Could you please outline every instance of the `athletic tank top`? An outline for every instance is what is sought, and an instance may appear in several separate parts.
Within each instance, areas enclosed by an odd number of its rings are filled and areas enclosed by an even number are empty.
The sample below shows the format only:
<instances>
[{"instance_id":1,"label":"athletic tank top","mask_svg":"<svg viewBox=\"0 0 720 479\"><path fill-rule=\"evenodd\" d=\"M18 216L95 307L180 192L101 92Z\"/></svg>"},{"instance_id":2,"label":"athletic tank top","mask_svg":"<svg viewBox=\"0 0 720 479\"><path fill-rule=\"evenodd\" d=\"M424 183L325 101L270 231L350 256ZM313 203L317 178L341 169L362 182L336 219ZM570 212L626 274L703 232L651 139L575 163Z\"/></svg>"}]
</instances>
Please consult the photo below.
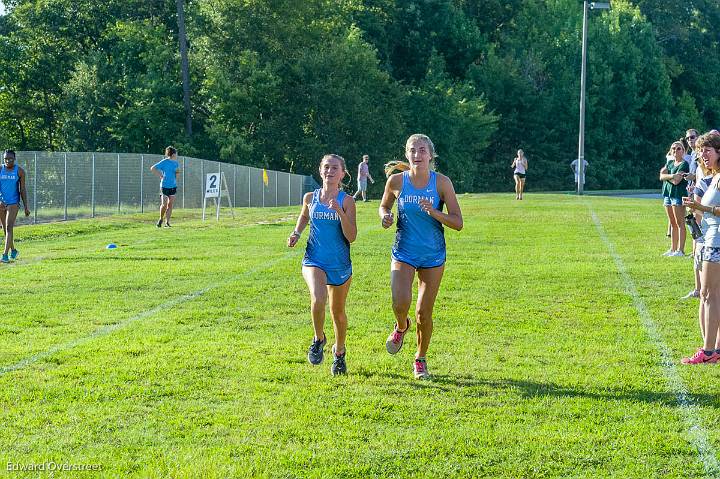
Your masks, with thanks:
<instances>
[{"instance_id":1,"label":"athletic tank top","mask_svg":"<svg viewBox=\"0 0 720 479\"><path fill-rule=\"evenodd\" d=\"M350 245L343 233L339 216L335 210L320 202L321 188L313 192L312 200L309 206L310 224L310 231L305 254L304 263L312 264L325 269L343 269L351 267L350 250ZM346 192L340 191L337 198L338 203L342 205L346 196Z\"/></svg>"},{"instance_id":2,"label":"athletic tank top","mask_svg":"<svg viewBox=\"0 0 720 479\"><path fill-rule=\"evenodd\" d=\"M19 180L18 166L16 163L10 171L3 165L0 169L0 195L2 202L8 205L19 204L19 190L18 186Z\"/></svg>"},{"instance_id":3,"label":"athletic tank top","mask_svg":"<svg viewBox=\"0 0 720 479\"><path fill-rule=\"evenodd\" d=\"M398 216L396 237L392 252L398 257L428 257L435 254L445 256L445 247L444 230L442 224L423 211L420 206L420 199L430 200L435 209L442 210L444 204L441 200L437 188L437 172L431 171L428 183L420 188L415 188L410 179L409 170L402 173L402 188L398 200Z\"/></svg>"},{"instance_id":4,"label":"athletic tank top","mask_svg":"<svg viewBox=\"0 0 720 479\"><path fill-rule=\"evenodd\" d=\"M526 172L524 161L515 160L515 166L514 173L516 173L525 174Z\"/></svg>"}]
</instances>

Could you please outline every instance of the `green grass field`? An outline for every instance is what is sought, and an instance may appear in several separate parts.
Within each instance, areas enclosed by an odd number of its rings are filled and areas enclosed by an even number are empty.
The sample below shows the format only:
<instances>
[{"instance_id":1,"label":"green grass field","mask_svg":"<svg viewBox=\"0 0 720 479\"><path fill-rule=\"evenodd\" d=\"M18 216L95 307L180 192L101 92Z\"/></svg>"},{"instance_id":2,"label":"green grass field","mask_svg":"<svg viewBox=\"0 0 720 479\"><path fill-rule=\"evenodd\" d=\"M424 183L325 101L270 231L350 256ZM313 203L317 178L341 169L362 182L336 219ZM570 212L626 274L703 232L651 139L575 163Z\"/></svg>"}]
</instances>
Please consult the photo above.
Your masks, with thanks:
<instances>
[{"instance_id":1,"label":"green grass field","mask_svg":"<svg viewBox=\"0 0 720 479\"><path fill-rule=\"evenodd\" d=\"M311 335L308 294L299 269L307 233L294 251L285 247L297 208L240 209L235 220L198 222L196 212L179 212L173 229L155 229L151 214L21 227L17 232L20 261L0 267L3 286L0 301L0 477L51 477L48 471L27 471L33 467L95 465L101 471L56 471L54 477L224 478L241 477L350 477L635 478L719 476L720 427L719 365L681 366L678 360L700 346L696 315L697 303L677 299L693 287L691 260L659 256L667 247L664 212L658 201L530 194L521 202L500 194L460 197L466 224L462 232L447 231L448 263L435 311L435 329L427 361L434 380L420 382L411 378L415 328L396 357L386 354L384 342L392 327L389 284L389 251L394 234L379 227L377 201L358 205L359 236L352 248L354 275L348 303L348 376L331 377L328 361L315 368L305 358ZM110 241L120 245L115 251L104 248Z\"/></svg>"}]
</instances>

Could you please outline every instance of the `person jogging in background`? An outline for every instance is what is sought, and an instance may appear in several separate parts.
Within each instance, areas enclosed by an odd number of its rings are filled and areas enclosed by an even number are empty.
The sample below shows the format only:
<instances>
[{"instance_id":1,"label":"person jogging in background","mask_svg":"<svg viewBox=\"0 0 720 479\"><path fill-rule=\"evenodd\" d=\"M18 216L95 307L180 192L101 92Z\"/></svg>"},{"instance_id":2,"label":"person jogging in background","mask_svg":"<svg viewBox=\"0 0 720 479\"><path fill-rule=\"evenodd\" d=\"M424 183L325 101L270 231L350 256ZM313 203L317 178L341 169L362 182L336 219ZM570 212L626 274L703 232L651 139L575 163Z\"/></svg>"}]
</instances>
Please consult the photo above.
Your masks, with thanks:
<instances>
[{"instance_id":1,"label":"person jogging in background","mask_svg":"<svg viewBox=\"0 0 720 479\"><path fill-rule=\"evenodd\" d=\"M361 194L363 202L367 202L368 201L366 192L367 188L367 184L368 178L374 185L374 180L369 172L369 155L363 155L362 160L358 166L358 176L357 180L358 190L353 196L354 199L357 199L358 195Z\"/></svg>"},{"instance_id":2,"label":"person jogging in background","mask_svg":"<svg viewBox=\"0 0 720 479\"><path fill-rule=\"evenodd\" d=\"M177 160L177 151L173 146L168 146L165 150L165 158L150 168L151 172L160 178L161 198L160 217L155 226L161 227L164 219L166 227L171 227L170 221L174 202L177 190L177 179L180 173L180 166Z\"/></svg>"},{"instance_id":3,"label":"person jogging in background","mask_svg":"<svg viewBox=\"0 0 720 479\"><path fill-rule=\"evenodd\" d=\"M515 157L510 167L514 168L514 175L513 173L515 184L516 200L522 200L526 179L526 175L528 167L528 161L524 154L524 150L518 149L516 159Z\"/></svg>"},{"instance_id":4,"label":"person jogging in background","mask_svg":"<svg viewBox=\"0 0 720 479\"><path fill-rule=\"evenodd\" d=\"M345 306L352 278L352 267L350 255L350 243L356 240L357 233L355 200L342 190L342 181L347 172L345 161L340 155L329 154L322 157L319 170L322 181L322 188L305 194L300 214L297 220L295 229L287 240L287 247L294 247L309 222L310 232L302 265L302 273L310 292L312 317L314 336L307 355L309 363L319 365L324 360L324 347L327 341L324 331L325 315L328 298L335 335L335 343L332 348L333 358L330 372L334 375L346 374L346 346L347 318Z\"/></svg>"},{"instance_id":5,"label":"person jogging in background","mask_svg":"<svg viewBox=\"0 0 720 479\"><path fill-rule=\"evenodd\" d=\"M446 258L446 248L443 225L459 231L463 228L463 218L452 182L448 177L433 171L431 164L436 156L434 146L430 138L421 134L414 134L408 138L405 147L405 156L408 162L392 162L387 164L385 170L388 177L379 210L381 225L387 229L394 223L392 208L396 200L398 204L397 230L391 256L391 280L392 306L396 323L386 342L387 353L395 354L401 349L404 336L409 329L410 322L408 314L411 305L413 285L416 273L418 278L418 290L415 317L417 328L417 349L413 366L414 378L425 379L430 377L426 359L433 330L433 309L443 275ZM401 173L391 174L399 169ZM442 211L445 206L447 213Z\"/></svg>"},{"instance_id":6,"label":"person jogging in background","mask_svg":"<svg viewBox=\"0 0 720 479\"><path fill-rule=\"evenodd\" d=\"M30 211L28 207L25 184L26 176L25 172L20 166L15 164L16 155L13 150L5 150L3 156L3 165L0 169L0 219L5 237L4 248L0 262L7 263L11 260L17 259L19 253L14 244L14 228L16 219L19 209L19 200L23 202L25 216L30 216Z\"/></svg>"}]
</instances>

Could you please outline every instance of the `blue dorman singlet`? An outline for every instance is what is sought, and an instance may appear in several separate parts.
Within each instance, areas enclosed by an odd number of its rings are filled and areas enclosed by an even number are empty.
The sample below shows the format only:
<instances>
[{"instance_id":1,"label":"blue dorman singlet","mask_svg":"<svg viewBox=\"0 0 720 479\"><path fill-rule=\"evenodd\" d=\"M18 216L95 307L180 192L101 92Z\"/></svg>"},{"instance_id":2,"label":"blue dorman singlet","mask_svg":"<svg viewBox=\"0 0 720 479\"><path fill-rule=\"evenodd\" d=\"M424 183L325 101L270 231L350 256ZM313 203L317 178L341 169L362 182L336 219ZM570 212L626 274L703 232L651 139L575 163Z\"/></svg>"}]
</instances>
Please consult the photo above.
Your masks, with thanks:
<instances>
[{"instance_id":1,"label":"blue dorman singlet","mask_svg":"<svg viewBox=\"0 0 720 479\"><path fill-rule=\"evenodd\" d=\"M19 204L19 174L18 166L16 163L10 171L3 165L0 169L0 199L7 205Z\"/></svg>"},{"instance_id":2,"label":"blue dorman singlet","mask_svg":"<svg viewBox=\"0 0 720 479\"><path fill-rule=\"evenodd\" d=\"M313 192L312 200L309 206L310 224L310 230L303 265L318 267L331 270L346 269L351 267L350 250L350 244L343 234L339 214L320 201L321 188ZM340 191L337 198L338 203L342 205L346 196L346 192Z\"/></svg>"},{"instance_id":3,"label":"blue dorman singlet","mask_svg":"<svg viewBox=\"0 0 720 479\"><path fill-rule=\"evenodd\" d=\"M444 234L444 229L441 223L423 211L420 206L420 199L430 200L434 208L442 211L443 205L437 187L437 172L431 171L428 183L423 188L415 188L410 180L409 171L404 171L403 176L402 188L398 200L398 216L396 237L392 252L394 258L417 267L432 267L437 266L445 261L446 249Z\"/></svg>"}]
</instances>

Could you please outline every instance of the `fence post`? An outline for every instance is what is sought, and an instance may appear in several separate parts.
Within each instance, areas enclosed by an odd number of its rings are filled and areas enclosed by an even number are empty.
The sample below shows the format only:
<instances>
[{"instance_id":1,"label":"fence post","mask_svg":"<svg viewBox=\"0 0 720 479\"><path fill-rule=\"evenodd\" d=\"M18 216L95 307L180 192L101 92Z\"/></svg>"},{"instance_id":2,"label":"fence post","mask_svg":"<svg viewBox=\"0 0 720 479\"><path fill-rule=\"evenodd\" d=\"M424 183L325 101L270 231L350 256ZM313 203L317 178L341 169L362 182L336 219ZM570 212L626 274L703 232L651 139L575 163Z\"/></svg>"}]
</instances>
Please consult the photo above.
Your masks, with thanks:
<instances>
[{"instance_id":1,"label":"fence post","mask_svg":"<svg viewBox=\"0 0 720 479\"><path fill-rule=\"evenodd\" d=\"M93 153L93 157L92 176L90 182L90 205L92 208L92 212L90 216L95 219L95 153Z\"/></svg>"},{"instance_id":2,"label":"fence post","mask_svg":"<svg viewBox=\"0 0 720 479\"><path fill-rule=\"evenodd\" d=\"M290 206L292 203L291 204L292 192L292 186L293 174L289 172L288 179L288 205L286 206Z\"/></svg>"},{"instance_id":3,"label":"fence post","mask_svg":"<svg viewBox=\"0 0 720 479\"><path fill-rule=\"evenodd\" d=\"M34 152L34 162L33 185L33 210L34 214L33 223L36 224L37 222L37 152Z\"/></svg>"},{"instance_id":4,"label":"fence post","mask_svg":"<svg viewBox=\"0 0 720 479\"><path fill-rule=\"evenodd\" d=\"M141 155L140 170L140 199L141 213L144 213L144 180L143 182L144 177L143 172L144 174L144 155Z\"/></svg>"},{"instance_id":5,"label":"fence post","mask_svg":"<svg viewBox=\"0 0 720 479\"><path fill-rule=\"evenodd\" d=\"M186 164L185 159L186 159L183 155L182 166L182 207L184 210L185 206L185 191L186 187L185 178L185 172Z\"/></svg>"},{"instance_id":6,"label":"fence post","mask_svg":"<svg viewBox=\"0 0 720 479\"><path fill-rule=\"evenodd\" d=\"M120 155L118 152L117 157L117 210L119 214L121 209L120 198Z\"/></svg>"},{"instance_id":7,"label":"fence post","mask_svg":"<svg viewBox=\"0 0 720 479\"><path fill-rule=\"evenodd\" d=\"M67 220L67 153L64 153L64 220Z\"/></svg>"},{"instance_id":8,"label":"fence post","mask_svg":"<svg viewBox=\"0 0 720 479\"><path fill-rule=\"evenodd\" d=\"M233 167L233 203L236 207L237 206L236 197L236 184L237 168L237 164L234 164Z\"/></svg>"},{"instance_id":9,"label":"fence post","mask_svg":"<svg viewBox=\"0 0 720 479\"><path fill-rule=\"evenodd\" d=\"M201 173L200 177L201 181L201 197L203 204L203 208L205 204L205 189L204 191L205 183L205 170L204 166L205 160L200 160L201 164Z\"/></svg>"},{"instance_id":10,"label":"fence post","mask_svg":"<svg viewBox=\"0 0 720 479\"><path fill-rule=\"evenodd\" d=\"M251 207L251 167L247 167L248 187L248 207Z\"/></svg>"},{"instance_id":11,"label":"fence post","mask_svg":"<svg viewBox=\"0 0 720 479\"><path fill-rule=\"evenodd\" d=\"M275 198L275 206L278 206L278 185L279 187L278 180L278 173L279 172L275 171L275 187L276 191Z\"/></svg>"},{"instance_id":12,"label":"fence post","mask_svg":"<svg viewBox=\"0 0 720 479\"><path fill-rule=\"evenodd\" d=\"M262 184L262 206L264 209L265 205L265 194L266 186L264 182L264 173L263 176L262 180L261 178ZM263 170L263 172L267 171L265 170Z\"/></svg>"}]
</instances>

